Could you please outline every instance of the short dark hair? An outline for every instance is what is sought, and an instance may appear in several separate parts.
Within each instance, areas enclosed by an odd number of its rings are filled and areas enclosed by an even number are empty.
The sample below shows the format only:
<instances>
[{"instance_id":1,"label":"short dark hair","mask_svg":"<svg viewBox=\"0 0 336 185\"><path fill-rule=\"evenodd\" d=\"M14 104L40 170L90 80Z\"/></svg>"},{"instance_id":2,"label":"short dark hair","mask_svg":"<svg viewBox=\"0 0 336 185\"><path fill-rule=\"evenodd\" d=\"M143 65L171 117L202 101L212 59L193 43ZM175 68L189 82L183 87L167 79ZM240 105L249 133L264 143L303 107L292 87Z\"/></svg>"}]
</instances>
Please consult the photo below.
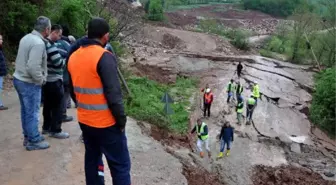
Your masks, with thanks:
<instances>
[{"instance_id":1,"label":"short dark hair","mask_svg":"<svg viewBox=\"0 0 336 185\"><path fill-rule=\"evenodd\" d=\"M62 30L62 27L60 25L56 24L55 24L51 26L51 31Z\"/></svg>"},{"instance_id":2,"label":"short dark hair","mask_svg":"<svg viewBox=\"0 0 336 185\"><path fill-rule=\"evenodd\" d=\"M107 22L107 21L102 18L96 17L98 18L93 18L88 24L88 32L87 34L89 39L98 39L102 38L105 34L109 32L110 28L108 23Z\"/></svg>"}]
</instances>

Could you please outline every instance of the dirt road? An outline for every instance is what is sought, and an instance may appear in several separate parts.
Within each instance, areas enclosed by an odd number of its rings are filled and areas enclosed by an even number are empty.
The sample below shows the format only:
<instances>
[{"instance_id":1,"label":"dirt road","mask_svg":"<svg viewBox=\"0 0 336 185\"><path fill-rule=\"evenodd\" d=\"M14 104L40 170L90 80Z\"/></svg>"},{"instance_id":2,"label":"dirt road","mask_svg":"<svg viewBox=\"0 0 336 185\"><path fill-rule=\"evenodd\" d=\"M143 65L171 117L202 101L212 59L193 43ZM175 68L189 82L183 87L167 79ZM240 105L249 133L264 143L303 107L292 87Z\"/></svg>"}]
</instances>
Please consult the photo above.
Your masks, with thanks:
<instances>
[{"instance_id":1,"label":"dirt road","mask_svg":"<svg viewBox=\"0 0 336 185\"><path fill-rule=\"evenodd\" d=\"M4 101L10 108L9 110L0 112L0 121L1 125L0 144L1 148L0 153L0 185L74 185L85 184L84 171L84 146L78 139L81 133L78 124L74 122L67 123L63 125L63 129L71 134L70 139L62 140L52 139L48 137L46 139L51 144L51 148L41 151L34 151L28 152L23 148L22 143L21 125L19 112L20 108L18 99L15 92L11 91L5 93ZM182 164L174 157L166 152L160 143L146 135L142 134L141 130L136 121L128 117L126 132L127 131L128 142L132 163L132 184L139 185L167 184L172 185L178 185L187 184L187 180L182 174ZM111 184L111 178L105 165L105 170L106 184ZM70 109L70 115L75 116L75 109Z\"/></svg>"}]
</instances>

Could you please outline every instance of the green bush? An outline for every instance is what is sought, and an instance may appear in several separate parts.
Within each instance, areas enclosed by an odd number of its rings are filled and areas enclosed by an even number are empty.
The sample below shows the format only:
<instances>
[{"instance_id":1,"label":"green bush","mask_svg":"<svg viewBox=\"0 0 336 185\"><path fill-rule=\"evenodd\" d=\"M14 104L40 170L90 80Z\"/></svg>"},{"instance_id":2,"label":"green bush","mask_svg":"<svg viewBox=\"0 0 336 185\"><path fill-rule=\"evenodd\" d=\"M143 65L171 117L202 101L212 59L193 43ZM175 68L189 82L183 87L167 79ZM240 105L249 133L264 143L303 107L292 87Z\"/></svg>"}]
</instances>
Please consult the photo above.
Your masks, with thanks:
<instances>
[{"instance_id":1,"label":"green bush","mask_svg":"<svg viewBox=\"0 0 336 185\"><path fill-rule=\"evenodd\" d=\"M241 30L232 30L230 34L230 36L233 39L229 42L237 48L243 50L248 50L249 48L249 43L247 39L248 35L248 34Z\"/></svg>"},{"instance_id":2,"label":"green bush","mask_svg":"<svg viewBox=\"0 0 336 185\"><path fill-rule=\"evenodd\" d=\"M196 81L191 79L182 78L178 78L175 84L171 85L163 85L151 80L149 80L146 78L142 78L131 76L127 80L128 85L132 93L132 98L125 100L125 105L127 114L132 117L138 120L146 121L164 128L167 128L172 131L180 133L184 133L187 132L188 126L188 119L189 113L187 109L190 105L190 98L195 90L196 85ZM175 113L168 118L163 112L164 104L160 101L165 92L169 93L175 102L171 106Z\"/></svg>"},{"instance_id":3,"label":"green bush","mask_svg":"<svg viewBox=\"0 0 336 185\"><path fill-rule=\"evenodd\" d=\"M164 18L162 2L161 0L150 0L149 5L148 11L148 15L147 15L149 20L156 21L162 21Z\"/></svg>"},{"instance_id":4,"label":"green bush","mask_svg":"<svg viewBox=\"0 0 336 185\"><path fill-rule=\"evenodd\" d=\"M276 16L282 16L286 17L292 15L297 7L301 6L304 2L303 0L243 0L243 4L246 10L247 9L260 10L260 11Z\"/></svg>"},{"instance_id":5,"label":"green bush","mask_svg":"<svg viewBox=\"0 0 336 185\"><path fill-rule=\"evenodd\" d=\"M336 70L333 66L333 68L329 68L323 72L316 76L316 80L315 87L316 91L313 95L313 99L312 104L310 110L310 117L313 123L317 125L322 129L329 133L331 135L335 136L335 121L336 123L335 114L335 105L336 99L335 97L336 93L335 89L336 79Z\"/></svg>"}]
</instances>

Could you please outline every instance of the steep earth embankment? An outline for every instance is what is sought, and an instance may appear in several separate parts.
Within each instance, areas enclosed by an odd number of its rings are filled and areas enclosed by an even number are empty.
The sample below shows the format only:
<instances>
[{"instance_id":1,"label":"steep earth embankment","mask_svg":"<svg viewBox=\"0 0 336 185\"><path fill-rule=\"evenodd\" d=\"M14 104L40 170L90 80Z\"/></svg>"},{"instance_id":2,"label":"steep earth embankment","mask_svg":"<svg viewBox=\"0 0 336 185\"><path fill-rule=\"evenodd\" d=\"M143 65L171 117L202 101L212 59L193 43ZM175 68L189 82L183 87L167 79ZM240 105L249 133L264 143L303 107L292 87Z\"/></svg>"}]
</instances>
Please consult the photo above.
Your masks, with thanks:
<instances>
[{"instance_id":1,"label":"steep earth embankment","mask_svg":"<svg viewBox=\"0 0 336 185\"><path fill-rule=\"evenodd\" d=\"M201 165L210 172L219 175L221 181L230 184L253 184L252 178L255 166L262 165L271 166L275 170L282 165L294 165L298 168L308 168L320 174L326 179L333 179L335 164L335 142L322 134L316 135L314 130L318 130L312 126L306 115L312 97L314 68L307 66L300 66L254 55L246 55L234 49L230 44L226 43L227 52L219 52L216 48L221 45L215 36L210 36L206 34L196 33L157 27L156 34L169 34L180 39L179 43L188 49L172 49L164 48L163 41L159 36L152 40L163 47L159 48L148 57L143 57L150 46L142 43L136 46L135 56L138 60L130 65L138 74L147 76L155 80L166 83L173 83L173 76L193 76L201 78L201 87L208 83L212 89L215 96L215 101L212 107L212 116L205 122L209 124L211 149L213 155L211 159L200 160L195 153L188 153L184 150L180 151L175 149L174 154L185 161L192 158L192 162ZM250 86L252 81L258 81L263 95L254 113L254 126L236 125L236 115L233 107L224 103L226 99L225 88L231 78L238 80L235 74L236 65L240 61L244 66L243 75L240 81L245 88L244 93L244 99L251 94ZM232 150L232 156L216 162L214 155L219 151L219 143L215 140L225 119L234 125L237 135ZM191 122L193 125L202 114L198 107L191 115ZM196 102L200 105L201 93L196 96ZM202 46L212 46L201 50L191 48L202 48ZM149 38L151 34L144 36L143 40ZM323 184L324 180L322 178L318 181ZM182 35L188 33L188 38Z\"/></svg>"}]
</instances>

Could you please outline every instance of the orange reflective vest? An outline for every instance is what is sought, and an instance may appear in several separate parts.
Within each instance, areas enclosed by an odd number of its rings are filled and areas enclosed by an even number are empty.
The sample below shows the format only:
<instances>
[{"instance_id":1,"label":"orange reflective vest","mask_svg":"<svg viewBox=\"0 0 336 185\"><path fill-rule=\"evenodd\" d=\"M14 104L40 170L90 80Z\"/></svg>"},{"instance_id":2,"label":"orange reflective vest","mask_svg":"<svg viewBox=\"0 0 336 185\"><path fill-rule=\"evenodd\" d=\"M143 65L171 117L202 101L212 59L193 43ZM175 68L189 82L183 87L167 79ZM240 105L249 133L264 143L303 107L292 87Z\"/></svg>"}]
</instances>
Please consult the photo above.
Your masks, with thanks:
<instances>
[{"instance_id":1,"label":"orange reflective vest","mask_svg":"<svg viewBox=\"0 0 336 185\"><path fill-rule=\"evenodd\" d=\"M115 119L110 110L108 106L107 101L104 95L103 86L100 78L97 72L97 67L98 63L104 52L108 51L100 46L96 45L91 45L86 47L81 47L70 56L68 64L68 68L71 78L78 105L77 111L78 121L89 126L97 128L104 128L112 126L116 123Z\"/></svg>"},{"instance_id":2,"label":"orange reflective vest","mask_svg":"<svg viewBox=\"0 0 336 185\"><path fill-rule=\"evenodd\" d=\"M205 102L207 103L211 103L213 95L211 92L210 93L206 93L204 94Z\"/></svg>"}]
</instances>

